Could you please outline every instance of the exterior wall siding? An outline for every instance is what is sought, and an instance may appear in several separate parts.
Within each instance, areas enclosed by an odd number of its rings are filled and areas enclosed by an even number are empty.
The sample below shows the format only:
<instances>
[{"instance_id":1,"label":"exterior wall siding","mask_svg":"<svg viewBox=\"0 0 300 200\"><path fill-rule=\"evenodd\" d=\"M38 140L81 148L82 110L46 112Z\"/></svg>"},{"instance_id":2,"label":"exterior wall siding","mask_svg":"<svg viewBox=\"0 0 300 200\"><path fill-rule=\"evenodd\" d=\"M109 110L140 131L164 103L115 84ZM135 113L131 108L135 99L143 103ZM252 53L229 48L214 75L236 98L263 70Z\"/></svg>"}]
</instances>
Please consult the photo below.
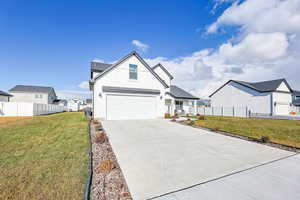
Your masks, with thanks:
<instances>
[{"instance_id":1,"label":"exterior wall siding","mask_svg":"<svg viewBox=\"0 0 300 200\"><path fill-rule=\"evenodd\" d=\"M135 56L131 56L131 57L127 59L112 70L100 78L95 81L94 88L93 100L94 104L94 118L106 118L106 98L107 100L106 94L102 90L102 86L125 87L137 88L148 89L155 89L160 91L160 95L156 95L156 103L157 107L156 109L157 117L163 117L165 112L165 99L164 95L167 90L165 88L153 75ZM137 80L133 80L129 79L129 64L134 64L138 66L137 71ZM129 93L125 95L130 95Z\"/></svg>"},{"instance_id":2,"label":"exterior wall siding","mask_svg":"<svg viewBox=\"0 0 300 200\"><path fill-rule=\"evenodd\" d=\"M271 114L272 112L272 108L271 93L260 93L256 91L233 82L230 82L217 92L211 97L211 106L214 107L247 107L250 112L252 113L267 114Z\"/></svg>"},{"instance_id":3,"label":"exterior wall siding","mask_svg":"<svg viewBox=\"0 0 300 200\"><path fill-rule=\"evenodd\" d=\"M11 103L12 102L24 102L33 103L48 104L49 102L48 98L48 94L44 93L32 93L12 92L10 93L14 96L10 98ZM35 96L36 94L41 95L42 95L42 98L36 98Z\"/></svg>"},{"instance_id":4,"label":"exterior wall siding","mask_svg":"<svg viewBox=\"0 0 300 200\"><path fill-rule=\"evenodd\" d=\"M0 102L9 102L9 99L10 97L0 95Z\"/></svg>"}]
</instances>

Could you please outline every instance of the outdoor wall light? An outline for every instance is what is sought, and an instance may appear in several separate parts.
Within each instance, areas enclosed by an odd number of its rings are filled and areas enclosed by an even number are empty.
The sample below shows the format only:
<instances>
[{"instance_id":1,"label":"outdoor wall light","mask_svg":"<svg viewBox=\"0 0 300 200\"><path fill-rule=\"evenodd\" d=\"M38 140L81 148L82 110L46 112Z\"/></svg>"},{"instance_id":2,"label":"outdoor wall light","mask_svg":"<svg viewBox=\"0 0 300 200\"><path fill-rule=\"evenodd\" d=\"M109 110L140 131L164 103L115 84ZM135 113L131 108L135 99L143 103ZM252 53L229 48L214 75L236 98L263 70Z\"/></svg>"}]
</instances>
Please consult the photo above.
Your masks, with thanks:
<instances>
[{"instance_id":1,"label":"outdoor wall light","mask_svg":"<svg viewBox=\"0 0 300 200\"><path fill-rule=\"evenodd\" d=\"M101 99L102 97L102 93L100 91L99 96Z\"/></svg>"},{"instance_id":2,"label":"outdoor wall light","mask_svg":"<svg viewBox=\"0 0 300 200\"><path fill-rule=\"evenodd\" d=\"M163 97L161 95L160 97L161 101Z\"/></svg>"}]
</instances>

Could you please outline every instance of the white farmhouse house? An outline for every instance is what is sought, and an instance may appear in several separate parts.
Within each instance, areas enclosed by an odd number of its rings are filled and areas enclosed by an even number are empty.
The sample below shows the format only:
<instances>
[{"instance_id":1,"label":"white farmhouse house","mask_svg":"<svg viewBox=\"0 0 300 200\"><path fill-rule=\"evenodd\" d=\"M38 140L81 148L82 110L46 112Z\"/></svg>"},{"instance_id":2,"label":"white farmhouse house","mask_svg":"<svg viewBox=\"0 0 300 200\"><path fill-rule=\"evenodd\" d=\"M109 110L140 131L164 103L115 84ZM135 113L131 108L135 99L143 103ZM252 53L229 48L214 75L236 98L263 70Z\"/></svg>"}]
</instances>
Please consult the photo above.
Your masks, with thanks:
<instances>
[{"instance_id":1,"label":"white farmhouse house","mask_svg":"<svg viewBox=\"0 0 300 200\"><path fill-rule=\"evenodd\" d=\"M0 92L0 102L9 102L9 101L12 96L11 94L1 91Z\"/></svg>"},{"instance_id":2,"label":"white farmhouse house","mask_svg":"<svg viewBox=\"0 0 300 200\"><path fill-rule=\"evenodd\" d=\"M300 91L294 90L293 93L293 100L292 105L293 103L293 108L292 110L297 113L300 114Z\"/></svg>"},{"instance_id":3,"label":"white farmhouse house","mask_svg":"<svg viewBox=\"0 0 300 200\"><path fill-rule=\"evenodd\" d=\"M32 103L49 104L53 104L54 102L57 98L55 91L52 87L39 86L23 85L17 85L8 91L13 95L10 100L12 102L25 102Z\"/></svg>"},{"instance_id":4,"label":"white farmhouse house","mask_svg":"<svg viewBox=\"0 0 300 200\"><path fill-rule=\"evenodd\" d=\"M102 63L93 61L91 64L91 73L90 88L93 92L93 117L110 120L127 119L147 119L164 117L165 113L175 114L175 112L186 113L191 112L196 105L195 103L198 98L192 95L176 86L171 85L172 76L161 64L151 67L134 51L113 64Z\"/></svg>"},{"instance_id":5,"label":"white farmhouse house","mask_svg":"<svg viewBox=\"0 0 300 200\"><path fill-rule=\"evenodd\" d=\"M289 115L291 110L292 102L292 92L293 92L291 88L285 79L278 79L274 80L259 82L249 82L233 80L230 80L210 95L212 107L247 107L249 112L253 114L274 115Z\"/></svg>"}]
</instances>

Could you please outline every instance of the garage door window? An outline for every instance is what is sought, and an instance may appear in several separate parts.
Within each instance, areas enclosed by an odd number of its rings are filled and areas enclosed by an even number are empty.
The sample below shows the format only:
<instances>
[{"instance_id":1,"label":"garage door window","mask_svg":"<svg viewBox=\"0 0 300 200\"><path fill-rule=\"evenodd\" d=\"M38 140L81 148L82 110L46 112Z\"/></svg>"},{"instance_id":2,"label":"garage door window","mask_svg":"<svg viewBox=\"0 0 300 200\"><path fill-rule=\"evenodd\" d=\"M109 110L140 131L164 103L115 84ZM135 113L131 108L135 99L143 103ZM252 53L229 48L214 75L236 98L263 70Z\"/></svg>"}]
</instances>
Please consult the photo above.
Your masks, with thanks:
<instances>
[{"instance_id":1,"label":"garage door window","mask_svg":"<svg viewBox=\"0 0 300 200\"><path fill-rule=\"evenodd\" d=\"M132 79L137 80L137 65L130 64L129 67L129 79Z\"/></svg>"}]
</instances>

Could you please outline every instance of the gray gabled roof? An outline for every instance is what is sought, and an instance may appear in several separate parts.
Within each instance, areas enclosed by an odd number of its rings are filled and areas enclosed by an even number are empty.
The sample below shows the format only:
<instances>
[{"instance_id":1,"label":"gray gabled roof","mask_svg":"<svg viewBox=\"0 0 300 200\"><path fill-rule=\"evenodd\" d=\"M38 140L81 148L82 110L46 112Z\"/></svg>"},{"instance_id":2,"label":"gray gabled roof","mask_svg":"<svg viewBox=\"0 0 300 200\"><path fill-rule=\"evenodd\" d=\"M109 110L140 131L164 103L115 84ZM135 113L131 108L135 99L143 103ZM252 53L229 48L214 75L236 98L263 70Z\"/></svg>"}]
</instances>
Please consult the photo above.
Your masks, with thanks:
<instances>
[{"instance_id":1,"label":"gray gabled roof","mask_svg":"<svg viewBox=\"0 0 300 200\"><path fill-rule=\"evenodd\" d=\"M154 71L155 69L155 68L159 67L169 76L171 80L174 78L168 71L166 68L161 65L161 63L159 63L153 67L152 68Z\"/></svg>"},{"instance_id":2,"label":"gray gabled roof","mask_svg":"<svg viewBox=\"0 0 300 200\"><path fill-rule=\"evenodd\" d=\"M94 72L101 72L107 69L112 66L112 64L104 63L96 61L92 61L91 64L91 71Z\"/></svg>"},{"instance_id":3,"label":"gray gabled roof","mask_svg":"<svg viewBox=\"0 0 300 200\"><path fill-rule=\"evenodd\" d=\"M144 65L158 80L159 81L163 84L165 88L167 88L169 87L159 76L142 58L136 51L133 51L121 59L117 62L113 64L105 70L100 74L95 77L91 82L90 80L90 85L95 83L93 82L95 81L99 78L100 78L107 73L126 60L130 57L134 55L135 56L136 56L141 63L144 64Z\"/></svg>"},{"instance_id":4,"label":"gray gabled roof","mask_svg":"<svg viewBox=\"0 0 300 200\"><path fill-rule=\"evenodd\" d=\"M51 87L39 86L21 85L17 85L8 91L13 92L22 92L39 93L50 93L53 89L53 91L55 90Z\"/></svg>"},{"instance_id":5,"label":"gray gabled roof","mask_svg":"<svg viewBox=\"0 0 300 200\"><path fill-rule=\"evenodd\" d=\"M0 91L0 95L2 96L6 96L11 97L12 95L3 91Z\"/></svg>"},{"instance_id":6,"label":"gray gabled roof","mask_svg":"<svg viewBox=\"0 0 300 200\"><path fill-rule=\"evenodd\" d=\"M300 91L294 90L293 91L293 95L299 97L300 97Z\"/></svg>"},{"instance_id":7,"label":"gray gabled roof","mask_svg":"<svg viewBox=\"0 0 300 200\"><path fill-rule=\"evenodd\" d=\"M182 99L198 99L200 98L196 97L182 89L177 86L173 85L171 85L170 88L170 93L166 93L169 94L172 96L172 97Z\"/></svg>"},{"instance_id":8,"label":"gray gabled roof","mask_svg":"<svg viewBox=\"0 0 300 200\"><path fill-rule=\"evenodd\" d=\"M282 82L284 82L287 86L289 89L291 93L293 91L285 79L277 79L275 80L266 81L258 82L249 82L234 80L230 80L223 85L214 92L208 97L210 97L212 96L226 85L230 82L234 82L244 86L262 93L265 92L272 92L277 91L277 89Z\"/></svg>"}]
</instances>

